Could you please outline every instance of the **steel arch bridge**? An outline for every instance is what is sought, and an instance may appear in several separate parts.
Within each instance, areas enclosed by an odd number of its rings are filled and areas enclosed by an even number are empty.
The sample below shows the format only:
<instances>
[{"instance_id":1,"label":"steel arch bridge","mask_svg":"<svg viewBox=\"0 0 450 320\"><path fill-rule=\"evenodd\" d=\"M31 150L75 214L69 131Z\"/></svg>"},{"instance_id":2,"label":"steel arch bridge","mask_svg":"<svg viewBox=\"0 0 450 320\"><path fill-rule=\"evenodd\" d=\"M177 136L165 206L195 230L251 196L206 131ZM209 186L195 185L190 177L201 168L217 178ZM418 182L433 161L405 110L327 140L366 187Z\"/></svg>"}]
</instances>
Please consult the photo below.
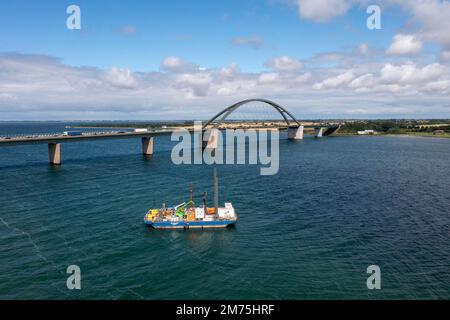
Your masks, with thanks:
<instances>
[{"instance_id":1,"label":"steel arch bridge","mask_svg":"<svg viewBox=\"0 0 450 320\"><path fill-rule=\"evenodd\" d=\"M257 98L252 99L247 99L236 103L226 108L217 114L212 118L205 124L204 123L203 129L206 129L207 125L214 124L214 127L218 127L227 117L237 109L242 106L249 103L254 102L261 102L271 106L279 112L284 119L288 126L291 126L291 123L294 123L295 126L301 126L301 123L288 111L283 107L276 103L267 99Z\"/></svg>"}]
</instances>

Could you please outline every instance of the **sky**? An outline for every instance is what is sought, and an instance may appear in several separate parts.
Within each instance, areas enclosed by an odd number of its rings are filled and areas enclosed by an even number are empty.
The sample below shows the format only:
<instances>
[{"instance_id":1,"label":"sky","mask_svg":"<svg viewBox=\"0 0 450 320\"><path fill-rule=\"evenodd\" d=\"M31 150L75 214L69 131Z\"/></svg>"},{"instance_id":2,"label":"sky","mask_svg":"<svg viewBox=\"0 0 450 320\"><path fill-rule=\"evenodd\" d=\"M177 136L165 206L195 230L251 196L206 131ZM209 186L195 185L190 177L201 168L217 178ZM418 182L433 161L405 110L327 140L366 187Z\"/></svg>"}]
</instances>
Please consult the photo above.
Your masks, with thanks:
<instances>
[{"instance_id":1,"label":"sky","mask_svg":"<svg viewBox=\"0 0 450 320\"><path fill-rule=\"evenodd\" d=\"M284 106L299 118L450 118L450 2L439 0L378 0L312 0L144 1L94 0L51 1L0 0L0 120L28 120L149 119L207 119L225 107L246 98L268 98ZM381 10L381 29L368 29L366 21L372 15L367 13L369 5L377 5ZM80 29L68 29L66 23L71 14L65 11L71 4L80 7Z\"/></svg>"}]
</instances>

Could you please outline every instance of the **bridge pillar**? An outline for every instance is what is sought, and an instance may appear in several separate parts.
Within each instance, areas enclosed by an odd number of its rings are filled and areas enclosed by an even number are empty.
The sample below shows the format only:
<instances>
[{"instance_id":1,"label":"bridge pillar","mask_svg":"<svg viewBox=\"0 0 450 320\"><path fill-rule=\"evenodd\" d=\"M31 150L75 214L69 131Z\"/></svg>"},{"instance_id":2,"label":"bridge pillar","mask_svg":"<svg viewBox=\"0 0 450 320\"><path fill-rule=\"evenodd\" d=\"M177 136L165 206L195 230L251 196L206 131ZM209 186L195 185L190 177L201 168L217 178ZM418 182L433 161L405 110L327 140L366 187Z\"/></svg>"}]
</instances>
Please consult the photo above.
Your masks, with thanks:
<instances>
[{"instance_id":1,"label":"bridge pillar","mask_svg":"<svg viewBox=\"0 0 450 320\"><path fill-rule=\"evenodd\" d=\"M322 137L323 135L323 128L321 127L319 128L315 128L315 137L318 138Z\"/></svg>"},{"instance_id":2,"label":"bridge pillar","mask_svg":"<svg viewBox=\"0 0 450 320\"><path fill-rule=\"evenodd\" d=\"M142 153L145 155L153 155L153 151L154 137L143 137L142 140Z\"/></svg>"},{"instance_id":3,"label":"bridge pillar","mask_svg":"<svg viewBox=\"0 0 450 320\"><path fill-rule=\"evenodd\" d=\"M304 126L289 126L288 129L288 139L291 140L302 140L303 138L303 134Z\"/></svg>"},{"instance_id":4,"label":"bridge pillar","mask_svg":"<svg viewBox=\"0 0 450 320\"><path fill-rule=\"evenodd\" d=\"M61 148L60 143L49 143L48 146L49 160L50 164L55 165L60 165L61 163Z\"/></svg>"},{"instance_id":5,"label":"bridge pillar","mask_svg":"<svg viewBox=\"0 0 450 320\"><path fill-rule=\"evenodd\" d=\"M214 128L212 129L206 130L203 135L202 144L202 148L205 149L216 149L218 146L218 142L220 133L219 129Z\"/></svg>"}]
</instances>

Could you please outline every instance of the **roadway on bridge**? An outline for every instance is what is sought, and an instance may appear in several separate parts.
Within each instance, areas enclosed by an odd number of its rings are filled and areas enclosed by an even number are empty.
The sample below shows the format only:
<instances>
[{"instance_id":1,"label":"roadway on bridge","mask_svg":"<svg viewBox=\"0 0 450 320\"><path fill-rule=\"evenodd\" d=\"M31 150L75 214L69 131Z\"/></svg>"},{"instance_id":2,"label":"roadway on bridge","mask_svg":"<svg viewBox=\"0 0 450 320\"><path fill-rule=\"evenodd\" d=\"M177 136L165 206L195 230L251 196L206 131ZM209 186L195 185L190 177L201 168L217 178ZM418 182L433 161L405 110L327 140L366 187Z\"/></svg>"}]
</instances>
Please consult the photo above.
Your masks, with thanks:
<instances>
[{"instance_id":1,"label":"roadway on bridge","mask_svg":"<svg viewBox=\"0 0 450 320\"><path fill-rule=\"evenodd\" d=\"M62 134L31 135L15 137L0 137L0 146L12 146L26 144L38 144L51 143L74 142L105 139L124 139L136 137L146 137L158 135L170 134L174 130L166 130L150 131L143 132L126 132L122 131L100 132L85 132L80 135L72 136Z\"/></svg>"}]
</instances>

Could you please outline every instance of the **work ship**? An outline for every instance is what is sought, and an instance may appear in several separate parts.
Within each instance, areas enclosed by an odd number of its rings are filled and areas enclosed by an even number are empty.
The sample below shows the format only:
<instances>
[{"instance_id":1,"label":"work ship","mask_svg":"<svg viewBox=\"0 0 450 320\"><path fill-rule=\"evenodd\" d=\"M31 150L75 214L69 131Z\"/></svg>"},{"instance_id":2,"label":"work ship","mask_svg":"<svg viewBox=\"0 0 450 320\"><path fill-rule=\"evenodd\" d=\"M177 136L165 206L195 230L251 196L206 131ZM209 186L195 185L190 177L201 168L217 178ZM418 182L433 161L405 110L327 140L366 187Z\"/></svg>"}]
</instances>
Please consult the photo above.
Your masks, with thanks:
<instances>
[{"instance_id":1,"label":"work ship","mask_svg":"<svg viewBox=\"0 0 450 320\"><path fill-rule=\"evenodd\" d=\"M218 207L218 179L216 171L214 169L214 207L207 207L206 202L206 191L203 195L203 207L195 207L192 184L190 186L190 200L173 207L166 207L164 203L161 209L150 209L146 214L144 218L144 223L156 229L179 229L202 228L224 228L235 224L237 220L237 215L232 203L226 202L223 207Z\"/></svg>"}]
</instances>

